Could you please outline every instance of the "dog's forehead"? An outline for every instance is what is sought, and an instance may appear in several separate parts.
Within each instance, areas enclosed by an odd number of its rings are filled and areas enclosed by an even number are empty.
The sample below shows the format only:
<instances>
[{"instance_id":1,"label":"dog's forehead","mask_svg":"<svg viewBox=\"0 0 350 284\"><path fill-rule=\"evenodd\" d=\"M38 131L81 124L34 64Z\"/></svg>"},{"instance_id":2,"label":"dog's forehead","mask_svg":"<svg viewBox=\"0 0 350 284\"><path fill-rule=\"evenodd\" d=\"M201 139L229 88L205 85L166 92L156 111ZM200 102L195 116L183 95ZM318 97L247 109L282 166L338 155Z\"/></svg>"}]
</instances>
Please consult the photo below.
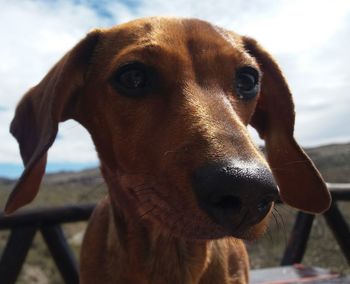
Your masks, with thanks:
<instances>
[{"instance_id":1,"label":"dog's forehead","mask_svg":"<svg viewBox=\"0 0 350 284\"><path fill-rule=\"evenodd\" d=\"M206 49L225 50L234 49L241 52L244 50L241 37L235 33L213 25L207 22L196 19L170 18L154 17L136 20L125 24L119 25L105 31L107 38L107 44L113 44L120 48L131 46L138 48L147 47L173 48L174 46L180 49L183 47L192 49L191 52L201 51Z\"/></svg>"}]
</instances>

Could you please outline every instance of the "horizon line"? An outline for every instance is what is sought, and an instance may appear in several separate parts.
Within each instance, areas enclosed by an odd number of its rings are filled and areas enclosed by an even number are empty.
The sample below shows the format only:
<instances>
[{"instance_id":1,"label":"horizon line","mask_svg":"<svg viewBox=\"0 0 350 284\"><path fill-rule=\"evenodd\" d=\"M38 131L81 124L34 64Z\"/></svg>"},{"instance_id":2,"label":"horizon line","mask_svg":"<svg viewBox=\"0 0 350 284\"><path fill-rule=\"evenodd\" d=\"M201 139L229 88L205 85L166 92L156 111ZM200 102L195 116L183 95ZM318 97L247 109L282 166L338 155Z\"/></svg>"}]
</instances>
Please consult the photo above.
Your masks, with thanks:
<instances>
[{"instance_id":1,"label":"horizon line","mask_svg":"<svg viewBox=\"0 0 350 284\"><path fill-rule=\"evenodd\" d=\"M96 168L100 165L99 160L89 162L52 162L48 161L45 172L46 174L50 174L62 172L76 172ZM19 178L24 170L24 166L20 163L0 162L0 178L13 180ZM350 141L346 142L334 142L320 145L316 146L310 146L302 147L305 149L313 149L327 146L338 145L345 145L350 144ZM257 145L260 147L261 145Z\"/></svg>"},{"instance_id":2,"label":"horizon line","mask_svg":"<svg viewBox=\"0 0 350 284\"><path fill-rule=\"evenodd\" d=\"M50 174L62 172L77 172L94 168L96 168L99 166L99 162L97 161L95 162L48 162L46 168L45 173ZM24 166L22 164L14 163L0 163L0 178L9 179L13 180L19 178L24 170Z\"/></svg>"}]
</instances>

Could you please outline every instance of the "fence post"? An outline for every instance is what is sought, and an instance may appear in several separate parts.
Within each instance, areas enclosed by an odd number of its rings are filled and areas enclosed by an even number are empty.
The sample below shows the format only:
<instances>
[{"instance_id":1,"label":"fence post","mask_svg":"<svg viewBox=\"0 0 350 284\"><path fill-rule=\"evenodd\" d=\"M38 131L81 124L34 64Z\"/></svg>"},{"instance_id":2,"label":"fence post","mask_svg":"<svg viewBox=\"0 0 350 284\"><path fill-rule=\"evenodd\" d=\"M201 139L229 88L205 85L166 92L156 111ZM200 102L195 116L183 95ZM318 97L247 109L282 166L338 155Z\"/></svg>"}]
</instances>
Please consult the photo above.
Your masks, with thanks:
<instances>
[{"instance_id":1,"label":"fence post","mask_svg":"<svg viewBox=\"0 0 350 284\"><path fill-rule=\"evenodd\" d=\"M76 259L75 258L65 237L62 229L60 225L48 225L40 228L40 230L48 247L59 270L66 284L79 284L79 277Z\"/></svg>"},{"instance_id":2,"label":"fence post","mask_svg":"<svg viewBox=\"0 0 350 284\"><path fill-rule=\"evenodd\" d=\"M20 227L16 228L13 228L10 236L6 246L1 256L0 261L0 275L1 283L6 284L11 284L15 283L21 270L29 249L33 241L37 228L35 227Z\"/></svg>"},{"instance_id":3,"label":"fence post","mask_svg":"<svg viewBox=\"0 0 350 284\"><path fill-rule=\"evenodd\" d=\"M349 226L345 220L336 203L332 202L330 209L326 212L324 214L325 219L340 247L349 264L350 264L350 231Z\"/></svg>"},{"instance_id":4,"label":"fence post","mask_svg":"<svg viewBox=\"0 0 350 284\"><path fill-rule=\"evenodd\" d=\"M314 215L302 212L299 212L297 216L291 233L281 261L281 266L291 265L295 263L300 263L304 255L312 226L315 217Z\"/></svg>"}]
</instances>

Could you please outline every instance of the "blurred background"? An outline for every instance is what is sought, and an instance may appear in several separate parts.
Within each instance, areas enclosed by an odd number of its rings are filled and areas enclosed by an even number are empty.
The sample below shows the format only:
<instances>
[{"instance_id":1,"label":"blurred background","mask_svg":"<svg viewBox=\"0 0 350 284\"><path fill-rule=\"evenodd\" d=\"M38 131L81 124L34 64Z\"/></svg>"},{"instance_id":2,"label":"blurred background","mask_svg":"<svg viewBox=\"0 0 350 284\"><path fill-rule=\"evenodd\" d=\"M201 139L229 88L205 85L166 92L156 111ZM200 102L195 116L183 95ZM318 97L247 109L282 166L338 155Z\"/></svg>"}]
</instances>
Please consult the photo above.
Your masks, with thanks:
<instances>
[{"instance_id":1,"label":"blurred background","mask_svg":"<svg viewBox=\"0 0 350 284\"><path fill-rule=\"evenodd\" d=\"M0 205L2 209L8 193L23 169L17 142L11 136L8 130L17 102L30 87L38 83L52 66L91 29L98 27L108 27L137 18L156 15L165 16L195 17L255 38L276 58L284 72L294 96L297 114L295 132L296 139L305 147L328 182L350 182L350 67L350 1L334 0L330 1L318 0L271 1L265 0L224 0L208 1L183 0L175 1L153 0L126 0L122 1L96 0L20 0L12 1L0 0ZM96 201L105 193L104 183L97 169L98 163L94 147L88 134L79 124L72 120L61 124L58 136L54 145L50 150L47 170L49 174L38 197L31 207L60 205L79 202ZM275 223L271 227L266 237L256 243L250 244L253 267L263 267L277 264L281 255L295 214L294 210L281 207ZM317 218L305 262L342 271L349 272L348 266L322 219ZM35 247L30 253L18 283L62 283L46 249L37 236ZM66 225L65 231L77 254L85 224ZM0 231L0 253L9 233ZM339 204L343 211L350 217L349 204ZM274 252L273 256L266 258L266 251Z\"/></svg>"}]
</instances>

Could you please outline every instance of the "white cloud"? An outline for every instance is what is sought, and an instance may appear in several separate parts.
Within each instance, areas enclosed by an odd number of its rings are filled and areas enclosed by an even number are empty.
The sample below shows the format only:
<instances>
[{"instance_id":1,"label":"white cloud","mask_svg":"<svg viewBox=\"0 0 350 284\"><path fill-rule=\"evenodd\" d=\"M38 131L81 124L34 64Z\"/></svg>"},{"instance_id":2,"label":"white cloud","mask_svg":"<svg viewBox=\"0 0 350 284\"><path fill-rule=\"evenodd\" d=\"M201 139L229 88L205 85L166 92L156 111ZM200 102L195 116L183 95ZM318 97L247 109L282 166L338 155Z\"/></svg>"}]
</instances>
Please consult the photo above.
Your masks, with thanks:
<instances>
[{"instance_id":1,"label":"white cloud","mask_svg":"<svg viewBox=\"0 0 350 284\"><path fill-rule=\"evenodd\" d=\"M38 82L46 74L50 67L88 31L94 27L103 25L105 21L99 18L95 12L89 8L81 5L74 5L68 1L60 1L49 5L42 1L21 1L19 5L17 1L0 1L0 34L2 41L0 49L0 75L1 79L0 86L0 97L1 105L9 108L7 110L0 112L0 159L1 163L21 163L19 155L18 145L8 132L8 128L13 115L15 106L25 91ZM67 136L63 130L63 142L58 141L50 154L50 160L57 161L78 161L83 162L97 159L92 145L87 143L89 138L85 131L78 128ZM79 153L79 149L86 149L91 150L86 156L74 154ZM73 145L68 150L67 143Z\"/></svg>"},{"instance_id":2,"label":"white cloud","mask_svg":"<svg viewBox=\"0 0 350 284\"><path fill-rule=\"evenodd\" d=\"M296 135L303 144L312 145L328 142L350 140L350 124L343 123L348 119L350 101L349 86L350 73L347 66L350 56L348 52L350 25L350 1L345 0L273 1L264 0L246 1L235 1L227 0L207 1L181 0L177 1L149 0L136 1L132 4L128 1L36 1L25 0L20 2L0 0L0 34L2 41L0 48L0 140L0 162L20 162L17 143L8 133L8 126L13 115L15 105L26 90L37 82L46 74L47 70L91 28L111 25L140 17L158 15L169 15L201 18L243 34L247 34L256 38L277 58L288 79L294 94L298 113L296 129ZM88 134L77 123L69 122L60 126L60 137L50 152L50 160L60 162L68 161L87 162L96 161L96 155Z\"/></svg>"}]
</instances>

